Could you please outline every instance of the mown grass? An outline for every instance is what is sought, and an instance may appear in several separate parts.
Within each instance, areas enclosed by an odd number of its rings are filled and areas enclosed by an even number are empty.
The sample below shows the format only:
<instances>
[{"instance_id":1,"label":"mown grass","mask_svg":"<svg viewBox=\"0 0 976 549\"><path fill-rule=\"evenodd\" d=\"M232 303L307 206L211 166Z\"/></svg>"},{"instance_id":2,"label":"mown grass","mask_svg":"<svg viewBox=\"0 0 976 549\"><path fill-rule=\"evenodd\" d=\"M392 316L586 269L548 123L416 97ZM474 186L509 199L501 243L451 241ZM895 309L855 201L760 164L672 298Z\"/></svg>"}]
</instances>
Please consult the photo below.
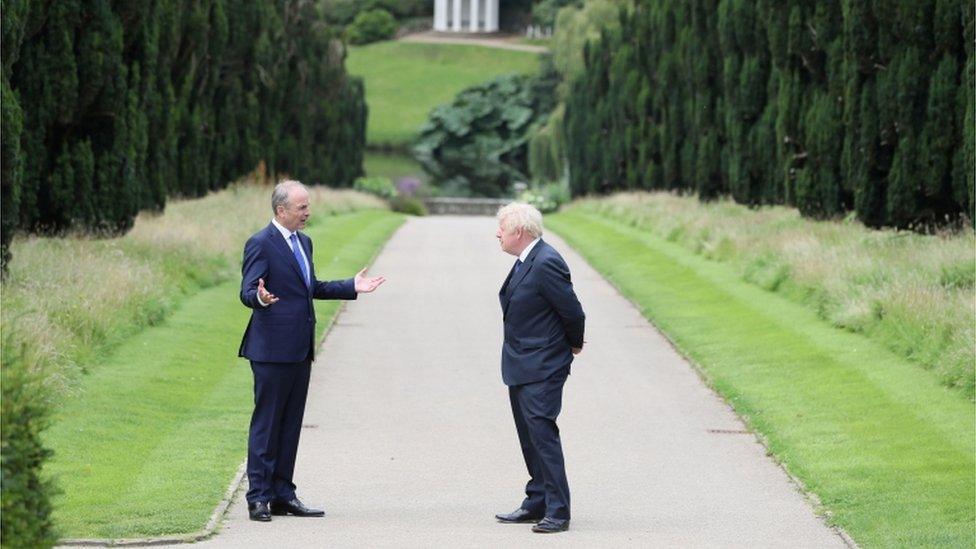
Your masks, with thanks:
<instances>
[{"instance_id":1,"label":"mown grass","mask_svg":"<svg viewBox=\"0 0 976 549\"><path fill-rule=\"evenodd\" d=\"M386 41L359 47L350 47L346 65L348 72L364 78L369 114L367 128L367 143L371 146L405 148L413 141L431 109L441 104L450 102L462 89L481 83L501 74L534 72L538 65L538 54L470 45L409 43L396 41Z\"/></svg>"},{"instance_id":2,"label":"mown grass","mask_svg":"<svg viewBox=\"0 0 976 549\"><path fill-rule=\"evenodd\" d=\"M158 325L127 339L93 368L59 410L45 440L55 453L48 467L63 492L55 501L55 521L63 537L130 537L188 532L202 529L245 455L247 426L252 403L250 369L236 354L249 312L238 300L239 280L235 278L189 296L179 308ZM317 243L315 261L322 279L347 278L368 262L402 221L402 216L375 209L335 216L317 215L307 231ZM319 336L337 312L340 302L330 301L316 304ZM233 244L241 248L243 240Z\"/></svg>"},{"instance_id":3,"label":"mown grass","mask_svg":"<svg viewBox=\"0 0 976 549\"><path fill-rule=\"evenodd\" d=\"M579 201L573 209L612 218L678 244L706 258L728 263L743 279L802 303L836 327L865 335L933 373L944 383L973 398L976 385L974 366L976 362L976 236L971 229L931 236L901 231L868 229L856 222L819 222L801 218L795 209L780 207L749 208L726 201L703 204L693 197L680 197L664 193L636 193Z\"/></svg>"},{"instance_id":4,"label":"mown grass","mask_svg":"<svg viewBox=\"0 0 976 549\"><path fill-rule=\"evenodd\" d=\"M199 200L172 200L163 215L141 213L131 231L122 237L105 239L75 236L61 238L21 237L14 239L8 275L2 285L3 306L0 312L0 326L9 344L29 346L34 368L42 370L56 400L71 392L82 371L94 368L112 348L146 327L159 324L189 294L239 276L241 248L245 239L271 219L270 187L253 183L239 184ZM336 214L366 208L388 208L380 199L359 193L312 188L313 213Z\"/></svg>"},{"instance_id":5,"label":"mown grass","mask_svg":"<svg viewBox=\"0 0 976 549\"><path fill-rule=\"evenodd\" d=\"M425 183L429 178L417 161L411 157L404 154L390 153L383 153L367 151L364 156L363 167L367 177L386 177L395 182L397 179L408 176L416 178Z\"/></svg>"},{"instance_id":6,"label":"mown grass","mask_svg":"<svg viewBox=\"0 0 976 549\"><path fill-rule=\"evenodd\" d=\"M864 547L972 547L975 540L976 490L973 477L976 427L971 400L939 384L936 378L867 337L830 326L808 308L745 281L731 265L712 261L650 231L613 220L584 206L547 218L547 225L561 235L630 299L701 369L703 375L755 431L763 435L772 454L820 500L830 521L842 527Z\"/></svg>"}]
</instances>

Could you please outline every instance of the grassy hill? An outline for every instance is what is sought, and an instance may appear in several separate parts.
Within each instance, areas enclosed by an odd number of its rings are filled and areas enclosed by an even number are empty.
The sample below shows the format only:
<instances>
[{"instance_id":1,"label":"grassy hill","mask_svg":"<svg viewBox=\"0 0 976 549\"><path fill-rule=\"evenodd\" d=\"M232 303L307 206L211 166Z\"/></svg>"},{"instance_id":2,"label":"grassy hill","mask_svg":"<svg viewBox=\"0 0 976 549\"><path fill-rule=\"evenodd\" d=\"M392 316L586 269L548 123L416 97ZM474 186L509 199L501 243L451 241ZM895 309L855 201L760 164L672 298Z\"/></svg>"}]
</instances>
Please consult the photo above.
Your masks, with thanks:
<instances>
[{"instance_id":1,"label":"grassy hill","mask_svg":"<svg viewBox=\"0 0 976 549\"><path fill-rule=\"evenodd\" d=\"M367 141L370 146L400 148L408 146L432 108L450 101L462 89L508 73L527 73L535 71L538 65L538 54L471 45L427 44L387 41L350 49L346 64L349 73L363 77L366 90L366 99L369 109Z\"/></svg>"}]
</instances>

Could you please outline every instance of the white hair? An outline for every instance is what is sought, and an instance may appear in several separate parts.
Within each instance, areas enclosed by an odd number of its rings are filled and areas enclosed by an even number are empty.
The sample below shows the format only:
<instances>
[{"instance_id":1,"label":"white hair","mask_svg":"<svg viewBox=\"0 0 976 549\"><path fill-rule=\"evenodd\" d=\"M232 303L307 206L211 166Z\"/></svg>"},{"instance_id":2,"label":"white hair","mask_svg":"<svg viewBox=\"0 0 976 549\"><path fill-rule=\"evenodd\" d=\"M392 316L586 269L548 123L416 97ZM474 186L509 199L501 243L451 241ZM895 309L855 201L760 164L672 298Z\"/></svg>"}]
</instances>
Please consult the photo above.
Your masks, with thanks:
<instances>
[{"instance_id":1,"label":"white hair","mask_svg":"<svg viewBox=\"0 0 976 549\"><path fill-rule=\"evenodd\" d=\"M287 206L289 192L294 188L299 188L307 192L307 188L300 182L295 180L284 180L275 185L272 195L272 209L275 215L277 215L277 206Z\"/></svg>"},{"instance_id":2,"label":"white hair","mask_svg":"<svg viewBox=\"0 0 976 549\"><path fill-rule=\"evenodd\" d=\"M518 202L512 202L500 208L496 215L500 225L506 231L511 232L520 229L525 231L535 238L541 237L543 233L542 213L536 208L530 204Z\"/></svg>"}]
</instances>

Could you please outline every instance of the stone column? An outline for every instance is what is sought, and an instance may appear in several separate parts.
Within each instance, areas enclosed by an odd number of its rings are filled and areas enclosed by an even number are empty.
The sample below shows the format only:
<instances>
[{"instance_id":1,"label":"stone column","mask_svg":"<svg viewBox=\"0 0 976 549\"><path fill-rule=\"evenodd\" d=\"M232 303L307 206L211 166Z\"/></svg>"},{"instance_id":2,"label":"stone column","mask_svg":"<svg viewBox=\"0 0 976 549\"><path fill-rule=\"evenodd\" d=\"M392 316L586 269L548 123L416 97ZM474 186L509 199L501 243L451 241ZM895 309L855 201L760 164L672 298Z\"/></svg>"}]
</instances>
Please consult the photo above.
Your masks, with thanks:
<instances>
[{"instance_id":1,"label":"stone column","mask_svg":"<svg viewBox=\"0 0 976 549\"><path fill-rule=\"evenodd\" d=\"M485 19L485 25L484 32L497 32L499 28L498 26L499 14L499 0L486 0Z\"/></svg>"},{"instance_id":2,"label":"stone column","mask_svg":"<svg viewBox=\"0 0 976 549\"><path fill-rule=\"evenodd\" d=\"M470 15L469 30L472 32L479 32L479 22L480 18L479 7L479 0L470 0Z\"/></svg>"},{"instance_id":3,"label":"stone column","mask_svg":"<svg viewBox=\"0 0 976 549\"><path fill-rule=\"evenodd\" d=\"M443 32L448 30L447 21L448 0L435 0L434 13L434 30Z\"/></svg>"},{"instance_id":4,"label":"stone column","mask_svg":"<svg viewBox=\"0 0 976 549\"><path fill-rule=\"evenodd\" d=\"M453 16L451 28L452 31L459 32L462 30L462 25L461 21L462 17L462 0L452 0L453 6Z\"/></svg>"}]
</instances>

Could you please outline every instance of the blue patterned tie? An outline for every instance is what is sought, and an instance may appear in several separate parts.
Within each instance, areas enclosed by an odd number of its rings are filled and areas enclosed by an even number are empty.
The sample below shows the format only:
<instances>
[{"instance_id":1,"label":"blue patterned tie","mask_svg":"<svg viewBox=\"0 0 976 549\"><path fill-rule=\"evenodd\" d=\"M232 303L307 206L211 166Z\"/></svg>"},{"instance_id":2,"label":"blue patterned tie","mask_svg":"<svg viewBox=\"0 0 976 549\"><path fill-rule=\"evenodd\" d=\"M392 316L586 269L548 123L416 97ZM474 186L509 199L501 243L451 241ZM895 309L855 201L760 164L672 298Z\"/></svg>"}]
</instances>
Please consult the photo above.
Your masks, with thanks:
<instances>
[{"instance_id":1,"label":"blue patterned tie","mask_svg":"<svg viewBox=\"0 0 976 549\"><path fill-rule=\"evenodd\" d=\"M522 265L522 261L519 259L517 259L514 266L514 274L518 274Z\"/></svg>"},{"instance_id":2,"label":"blue patterned tie","mask_svg":"<svg viewBox=\"0 0 976 549\"><path fill-rule=\"evenodd\" d=\"M297 237L297 233L293 233L290 237L292 244L292 250L301 270L306 286L309 286L309 277L307 269L300 250L300 245Z\"/></svg>"}]
</instances>

